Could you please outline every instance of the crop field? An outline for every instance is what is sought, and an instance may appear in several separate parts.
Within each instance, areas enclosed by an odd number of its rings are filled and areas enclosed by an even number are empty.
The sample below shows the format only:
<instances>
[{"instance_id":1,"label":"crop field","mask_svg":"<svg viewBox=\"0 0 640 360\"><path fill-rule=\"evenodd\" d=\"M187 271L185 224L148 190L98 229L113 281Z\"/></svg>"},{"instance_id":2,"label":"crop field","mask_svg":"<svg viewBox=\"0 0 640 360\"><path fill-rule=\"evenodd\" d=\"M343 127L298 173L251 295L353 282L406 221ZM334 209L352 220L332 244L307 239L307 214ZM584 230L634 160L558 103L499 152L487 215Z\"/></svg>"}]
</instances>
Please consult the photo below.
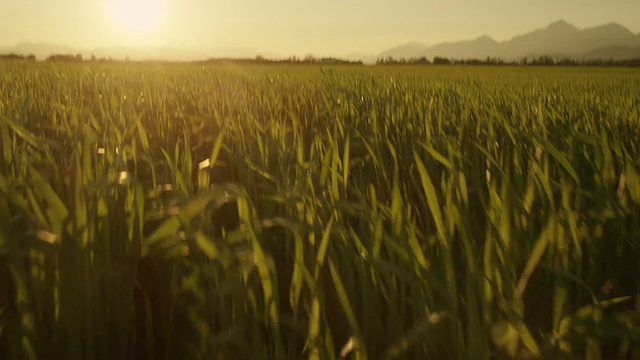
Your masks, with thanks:
<instances>
[{"instance_id":1,"label":"crop field","mask_svg":"<svg viewBox=\"0 0 640 360\"><path fill-rule=\"evenodd\" d=\"M420 67L228 65L118 63L29 63L0 62L0 358L5 359L385 359L639 359L640 351L640 71L632 69L428 66Z\"/></svg>"}]
</instances>

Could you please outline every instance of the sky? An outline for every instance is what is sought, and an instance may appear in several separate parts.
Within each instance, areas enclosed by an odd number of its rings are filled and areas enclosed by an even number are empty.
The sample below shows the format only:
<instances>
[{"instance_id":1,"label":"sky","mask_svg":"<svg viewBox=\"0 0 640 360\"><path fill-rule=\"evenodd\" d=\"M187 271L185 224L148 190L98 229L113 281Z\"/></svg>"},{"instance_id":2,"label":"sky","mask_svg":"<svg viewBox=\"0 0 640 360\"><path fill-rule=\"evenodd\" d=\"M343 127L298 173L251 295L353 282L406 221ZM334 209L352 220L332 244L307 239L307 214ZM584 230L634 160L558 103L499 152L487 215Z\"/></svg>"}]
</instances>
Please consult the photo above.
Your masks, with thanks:
<instances>
[{"instance_id":1,"label":"sky","mask_svg":"<svg viewBox=\"0 0 640 360\"><path fill-rule=\"evenodd\" d=\"M355 53L366 54L377 54L389 48L411 42L427 44L472 39L482 35L488 35L499 41L540 28L561 19L581 28L616 22L636 33L640 33L640 0L313 0L0 0L0 47L6 47L25 42L37 43L41 42L86 49L121 46L169 47L204 50L228 47L251 49L264 54L292 55L347 56Z\"/></svg>"}]
</instances>

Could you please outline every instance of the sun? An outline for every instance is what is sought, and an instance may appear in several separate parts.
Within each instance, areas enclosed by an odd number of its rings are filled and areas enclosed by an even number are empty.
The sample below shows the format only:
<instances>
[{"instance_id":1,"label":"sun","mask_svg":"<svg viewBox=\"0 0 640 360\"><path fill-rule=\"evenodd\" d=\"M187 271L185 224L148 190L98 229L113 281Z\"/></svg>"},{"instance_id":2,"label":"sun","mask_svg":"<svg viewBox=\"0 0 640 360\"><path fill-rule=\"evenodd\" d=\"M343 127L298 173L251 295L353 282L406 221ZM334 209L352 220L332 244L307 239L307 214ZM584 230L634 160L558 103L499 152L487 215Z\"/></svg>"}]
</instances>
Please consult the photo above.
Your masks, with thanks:
<instances>
[{"instance_id":1,"label":"sun","mask_svg":"<svg viewBox=\"0 0 640 360\"><path fill-rule=\"evenodd\" d=\"M165 13L165 0L106 0L107 10L116 27L121 31L137 33L146 33L156 30L161 24L164 19Z\"/></svg>"}]
</instances>

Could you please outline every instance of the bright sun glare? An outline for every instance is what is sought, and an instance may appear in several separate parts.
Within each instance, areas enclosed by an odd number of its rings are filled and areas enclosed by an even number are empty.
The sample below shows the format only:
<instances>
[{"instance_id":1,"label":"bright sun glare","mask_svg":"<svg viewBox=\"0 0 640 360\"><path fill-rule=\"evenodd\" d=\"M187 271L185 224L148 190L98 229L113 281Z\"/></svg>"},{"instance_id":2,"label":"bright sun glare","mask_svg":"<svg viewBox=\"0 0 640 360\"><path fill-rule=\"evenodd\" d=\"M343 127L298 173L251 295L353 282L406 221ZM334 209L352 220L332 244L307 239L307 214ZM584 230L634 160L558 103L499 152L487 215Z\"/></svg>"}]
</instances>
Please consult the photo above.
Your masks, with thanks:
<instances>
[{"instance_id":1,"label":"bright sun glare","mask_svg":"<svg viewBox=\"0 0 640 360\"><path fill-rule=\"evenodd\" d=\"M150 32L157 29L163 20L165 13L164 0L106 0L108 8L109 14L117 27L120 31L140 33Z\"/></svg>"}]
</instances>

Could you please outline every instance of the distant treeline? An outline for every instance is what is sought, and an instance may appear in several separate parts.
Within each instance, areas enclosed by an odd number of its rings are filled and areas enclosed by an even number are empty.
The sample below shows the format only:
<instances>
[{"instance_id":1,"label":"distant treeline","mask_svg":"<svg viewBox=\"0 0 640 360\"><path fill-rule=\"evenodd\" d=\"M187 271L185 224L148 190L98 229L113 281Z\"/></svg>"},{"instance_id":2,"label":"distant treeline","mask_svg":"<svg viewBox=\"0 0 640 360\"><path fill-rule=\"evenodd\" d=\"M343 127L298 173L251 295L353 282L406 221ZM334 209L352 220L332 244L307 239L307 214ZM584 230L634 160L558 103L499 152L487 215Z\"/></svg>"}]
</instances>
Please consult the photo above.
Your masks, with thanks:
<instances>
[{"instance_id":1,"label":"distant treeline","mask_svg":"<svg viewBox=\"0 0 640 360\"><path fill-rule=\"evenodd\" d=\"M81 54L72 55L64 54L55 54L50 56L45 60L49 61L62 62L83 62L83 58Z\"/></svg>"},{"instance_id":2,"label":"distant treeline","mask_svg":"<svg viewBox=\"0 0 640 360\"><path fill-rule=\"evenodd\" d=\"M488 57L484 60L478 59L460 59L437 56L430 60L423 56L412 58L396 58L390 57L380 58L376 61L375 65L484 65L507 66L640 66L640 58L624 60L581 59L563 58L553 58L549 56L543 56L531 58L524 58L519 61L506 61L500 58ZM363 65L361 60L354 61L332 57L316 57L308 55L303 58L292 56L285 59L271 59L260 56L253 58L213 58L201 61L195 63L218 64L309 64L342 65ZM84 62L120 62L111 58L97 58L93 56L84 60L81 54L54 54L46 58L46 61L75 63ZM0 54L0 60L18 60L35 61L36 57L32 55L20 55L13 53L9 54ZM170 61L145 61L150 62L172 62ZM124 58L125 63L131 60Z\"/></svg>"},{"instance_id":3,"label":"distant treeline","mask_svg":"<svg viewBox=\"0 0 640 360\"><path fill-rule=\"evenodd\" d=\"M308 55L302 59L294 56L284 59L270 59L260 56L253 58L213 58L201 61L196 61L196 63L245 64L268 64L272 63L277 64L330 64L353 65L362 65L363 61L353 61L332 57L321 57L317 58L312 55ZM97 58L93 56L85 60L81 54L54 54L46 58L46 61L59 62L68 62L72 63L83 62L117 62L120 60L115 60L111 58ZM4 58L11 59L25 58L19 55L9 54L11 55L0 55L0 59ZM142 61L145 62L177 62L175 61ZM28 60L36 60L35 56L30 55ZM127 62L131 60L127 57L123 60ZM193 62L191 61L176 61L179 62Z\"/></svg>"},{"instance_id":4,"label":"distant treeline","mask_svg":"<svg viewBox=\"0 0 640 360\"><path fill-rule=\"evenodd\" d=\"M257 56L253 59L249 58L213 58L206 60L200 63L222 63L245 64L330 64L353 65L360 65L364 64L361 60L353 61L332 57L323 57L317 58L312 55L308 55L303 58L300 58L295 56L291 56L285 59L271 59L261 56Z\"/></svg>"},{"instance_id":5,"label":"distant treeline","mask_svg":"<svg viewBox=\"0 0 640 360\"><path fill-rule=\"evenodd\" d=\"M542 56L534 58L524 58L519 61L506 61L499 58L488 57L484 60L476 59L452 59L445 57L434 57L432 62L425 57L407 59L403 58L397 59L392 57L380 58L376 61L376 65L429 65L433 64L456 65L488 65L533 66L640 66L640 58L636 59L623 60L581 59L582 60L567 58L554 59L548 56Z\"/></svg>"},{"instance_id":6,"label":"distant treeline","mask_svg":"<svg viewBox=\"0 0 640 360\"><path fill-rule=\"evenodd\" d=\"M62 54L55 54L50 56L46 59L47 61L70 62L82 62L83 60L82 55L78 54L74 55ZM0 54L0 60L16 60L37 61L36 56L32 54L30 55L20 55L12 53L10 54Z\"/></svg>"},{"instance_id":7,"label":"distant treeline","mask_svg":"<svg viewBox=\"0 0 640 360\"><path fill-rule=\"evenodd\" d=\"M0 60L18 60L35 61L36 59L35 55L27 55L27 56L15 54L11 53L12 54L0 54Z\"/></svg>"}]
</instances>

